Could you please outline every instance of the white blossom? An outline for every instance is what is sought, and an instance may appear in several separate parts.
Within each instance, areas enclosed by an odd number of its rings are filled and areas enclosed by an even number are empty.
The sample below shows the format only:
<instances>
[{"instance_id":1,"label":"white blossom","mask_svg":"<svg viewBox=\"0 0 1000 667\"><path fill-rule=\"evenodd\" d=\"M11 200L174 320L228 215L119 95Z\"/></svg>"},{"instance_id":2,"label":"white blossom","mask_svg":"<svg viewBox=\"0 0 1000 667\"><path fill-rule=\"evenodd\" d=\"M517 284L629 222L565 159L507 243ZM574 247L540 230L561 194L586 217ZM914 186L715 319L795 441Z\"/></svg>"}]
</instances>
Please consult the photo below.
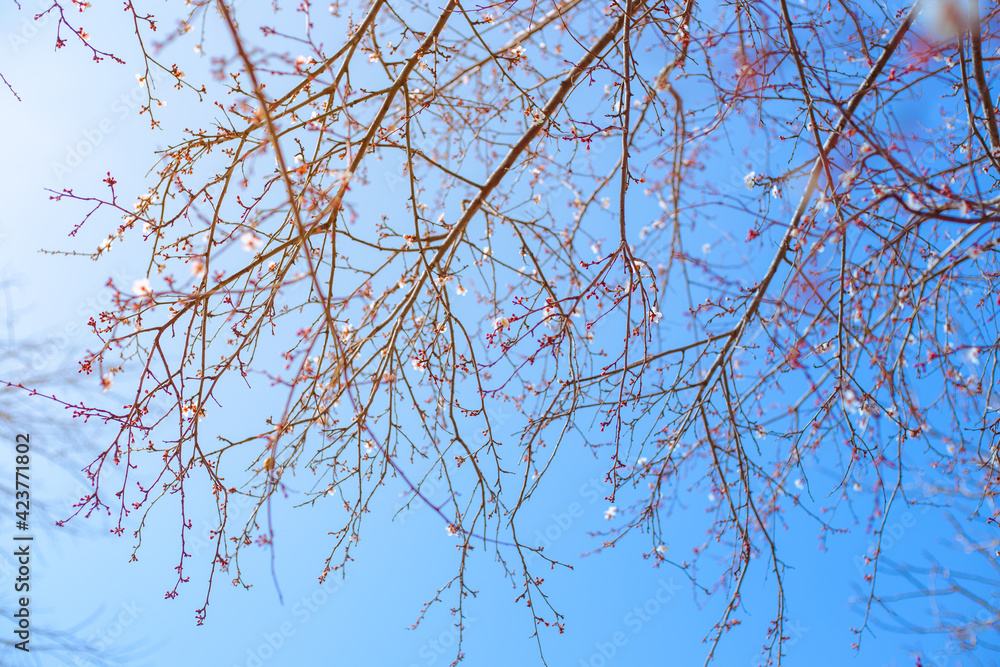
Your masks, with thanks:
<instances>
[{"instance_id":1,"label":"white blossom","mask_svg":"<svg viewBox=\"0 0 1000 667\"><path fill-rule=\"evenodd\" d=\"M841 173L838 178L841 186L845 188L849 188L857 177L859 173L858 168L855 167L850 170Z\"/></svg>"},{"instance_id":2,"label":"white blossom","mask_svg":"<svg viewBox=\"0 0 1000 667\"><path fill-rule=\"evenodd\" d=\"M148 278L142 278L134 281L132 287L133 294L143 296L152 294L150 282Z\"/></svg>"},{"instance_id":3,"label":"white blossom","mask_svg":"<svg viewBox=\"0 0 1000 667\"><path fill-rule=\"evenodd\" d=\"M826 193L821 191L818 196L816 202L814 206L816 210L823 213L827 212L830 206L830 200L827 198Z\"/></svg>"},{"instance_id":4,"label":"white blossom","mask_svg":"<svg viewBox=\"0 0 1000 667\"><path fill-rule=\"evenodd\" d=\"M242 249L247 252L255 253L264 245L262 240L255 234L251 232L246 232L240 236Z\"/></svg>"},{"instance_id":5,"label":"white blossom","mask_svg":"<svg viewBox=\"0 0 1000 667\"><path fill-rule=\"evenodd\" d=\"M190 273L193 277L199 278L203 277L205 272L205 268L203 260L199 259L192 259L190 263L189 269Z\"/></svg>"}]
</instances>

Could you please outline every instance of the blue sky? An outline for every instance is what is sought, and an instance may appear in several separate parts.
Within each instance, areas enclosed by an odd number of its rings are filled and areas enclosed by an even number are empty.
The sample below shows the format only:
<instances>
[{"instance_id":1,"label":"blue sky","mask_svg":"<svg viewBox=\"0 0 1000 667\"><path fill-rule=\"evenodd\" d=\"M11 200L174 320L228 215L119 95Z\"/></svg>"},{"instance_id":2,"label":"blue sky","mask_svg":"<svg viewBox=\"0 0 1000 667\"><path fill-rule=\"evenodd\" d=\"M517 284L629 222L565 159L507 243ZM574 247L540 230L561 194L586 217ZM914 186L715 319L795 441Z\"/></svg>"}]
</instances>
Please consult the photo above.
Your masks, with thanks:
<instances>
[{"instance_id":1,"label":"blue sky","mask_svg":"<svg viewBox=\"0 0 1000 667\"><path fill-rule=\"evenodd\" d=\"M458 553L440 518L424 506L392 518L405 488L397 479L373 508L346 580L332 578L322 587L316 580L329 549L328 522L337 523L336 507L292 507L311 480L295 478L287 498L274 501L276 579L285 603L280 605L267 550L246 551L241 566L255 586L249 590L228 585L227 574L216 577L207 622L198 628L193 615L205 596L206 546L190 545L189 581L175 600L163 599L175 580L179 533L175 503L164 502L153 510L138 561L129 563L133 539L110 535L111 520L101 516L35 531L32 609L35 628L65 629L134 665L391 665L400 667L446 665L454 659L457 636L448 597L414 630L410 629L424 603L455 574ZM37 253L39 249L94 249L115 220L93 220L73 239L67 238L82 209L51 201L45 187L96 191L106 170L112 167L121 192L143 193L153 153L197 121L207 105L192 104L190 94L162 90L167 106L157 110L164 128L154 132L137 112L136 52L122 29L118 8L95 8L87 27L124 56L128 64L92 63L76 45L54 54L51 24L31 33L25 12L10 4L0 8L0 21L8 30L0 47L0 69L24 101L0 94L0 106L7 121L7 158L0 166L0 259L4 279L13 280L17 340L58 340L38 365L55 371L64 355L78 354L92 344L82 324L110 293L102 287L109 276L125 284L146 274L140 253L115 252L100 262ZM582 557L599 543L587 532L606 529L602 463L587 456L566 475L547 479L522 530L533 536L575 569L560 568L544 573L552 604L567 617L566 633L542 632L541 645L549 665L562 667L647 664L701 665L706 649L701 641L722 610L723 598L694 596L684 573L665 565L655 569L639 555L646 545L633 538L599 554ZM924 665L970 664L941 651L942 640L881 631L864 637L860 654L851 649L851 627L861 624L860 608L849 599L864 582L857 563L870 541L861 529L829 538L826 551L818 549L816 525L796 514L779 534L787 561L789 665L846 664L912 666L914 648L925 649ZM468 585L479 592L468 604L464 643L465 665L536 664L539 651L526 610L488 548L473 553ZM717 664L754 666L773 607L774 586L764 562L756 562L743 597L745 621L723 640ZM62 468L36 459L32 495L63 517L83 480L76 468L87 460L86 451L73 451ZM914 556L950 532L936 514L916 510L894 517L890 556ZM670 558L685 560L687 547L703 539L703 499L692 495L687 510L670 516ZM4 664L90 664L85 656L3 653ZM109 428L94 421L69 426L82 447L106 441ZM116 392L101 396L96 386L63 387L55 384L59 396L116 401ZM220 412L220 430L257 407L252 401ZM10 569L0 570L0 602L10 604ZM66 419L46 403L31 420ZM18 423L13 428L54 435L39 422ZM719 225L739 240L746 232ZM9 475L8 456L0 462L0 472ZM1 541L12 531L4 518ZM10 637L7 618L0 630Z\"/></svg>"}]
</instances>

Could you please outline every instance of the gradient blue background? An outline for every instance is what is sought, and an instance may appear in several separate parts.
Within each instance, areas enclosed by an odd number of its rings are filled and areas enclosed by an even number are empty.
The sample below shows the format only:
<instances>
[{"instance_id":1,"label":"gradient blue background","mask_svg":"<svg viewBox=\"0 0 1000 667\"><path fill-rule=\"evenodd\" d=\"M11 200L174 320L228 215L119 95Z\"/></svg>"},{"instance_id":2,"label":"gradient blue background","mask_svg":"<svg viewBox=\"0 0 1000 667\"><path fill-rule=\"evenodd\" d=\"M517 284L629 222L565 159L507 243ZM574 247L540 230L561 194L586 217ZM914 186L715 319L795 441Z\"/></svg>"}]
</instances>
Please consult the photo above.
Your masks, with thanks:
<instances>
[{"instance_id":1,"label":"gradient blue background","mask_svg":"<svg viewBox=\"0 0 1000 667\"><path fill-rule=\"evenodd\" d=\"M327 530L340 519L330 507L292 509L296 495L275 503L276 572L285 604L279 604L266 550L247 550L242 569L255 584L251 590L230 586L226 573L217 574L206 624L197 628L193 611L203 604L209 547L189 544L188 582L177 599L164 600L175 579L180 532L170 499L154 509L138 562L128 563L134 539L109 534L114 522L105 515L74 521L65 529L36 526L31 594L34 627L63 630L107 649L109 657L134 665L345 665L428 666L452 663L458 637L447 596L416 630L409 629L423 605L456 571L458 552L438 516L423 507L390 520L404 486L399 481L370 515L347 580L316 581L330 546ZM16 341L56 340L34 364L42 369L75 371L66 361L92 344L83 324L111 293L99 288L110 275L126 284L145 273L141 255L114 251L102 262L40 254L38 249L93 249L108 232L109 218L93 220L72 240L66 235L84 211L79 205L53 203L44 189L69 187L96 194L105 171L112 168L122 193L141 193L154 151L175 139L183 127L202 125L206 105L192 104L190 94L160 89L168 105L157 110L163 129L154 132L137 112L136 52L124 14L114 2L83 15L96 41L123 55L129 64L93 63L76 43L54 54L52 22L30 33L31 2L19 13L12 2L0 7L0 69L22 97L21 104L0 90L0 104L5 122L5 158L0 164L0 277L10 281ZM670 567L652 568L633 539L598 555L580 556L599 544L587 531L607 529L603 514L609 504L591 490L602 486L603 470L588 455L572 477L550 477L535 503L537 523L520 529L544 537L548 550L575 568L544 573L551 602L566 616L566 633L542 632L541 646L549 665L565 667L639 664L694 665L703 663L707 647L701 641L722 611L723 598L695 599L684 574ZM817 527L796 515L779 535L787 566L789 665L914 665L913 650L924 649L924 665L978 664L944 651L944 639L882 631L864 637L860 652L853 651L851 628L862 623L861 606L850 599L866 589L856 562L870 542L860 525L850 534L829 537L826 551L818 549ZM529 616L488 549L474 553L468 584L480 593L467 601L464 665L537 664L539 652ZM88 460L86 446L105 442L111 432L101 423L69 424L75 439L62 467L34 458L33 496L62 518L83 487L78 468ZM718 665L757 666L764 631L773 614L773 581L763 578L768 566L761 561L743 593L744 624L728 633L718 652ZM887 554L904 561L952 534L937 513L911 510L890 519L899 525ZM41 421L69 418L51 404L35 399L36 413L4 425L2 452L7 452L12 432L32 431L39 449L57 446ZM690 508L671 518L671 557L682 561L699 539L704 517L695 497ZM0 653L3 664L92 664L88 658L65 653ZM55 385L61 398L122 402L114 391L102 397L93 377L77 388ZM71 149L101 139L70 174L58 173ZM0 558L0 601L11 597L10 561ZM0 507L0 551L10 544L10 513ZM170 52L166 60L181 60L183 69L200 71L193 54ZM2 638L11 638L10 618L0 621ZM10 475L10 455L2 454L0 473ZM218 35L216 52L228 51L230 42ZM237 410L227 410L218 419L239 420Z\"/></svg>"}]
</instances>

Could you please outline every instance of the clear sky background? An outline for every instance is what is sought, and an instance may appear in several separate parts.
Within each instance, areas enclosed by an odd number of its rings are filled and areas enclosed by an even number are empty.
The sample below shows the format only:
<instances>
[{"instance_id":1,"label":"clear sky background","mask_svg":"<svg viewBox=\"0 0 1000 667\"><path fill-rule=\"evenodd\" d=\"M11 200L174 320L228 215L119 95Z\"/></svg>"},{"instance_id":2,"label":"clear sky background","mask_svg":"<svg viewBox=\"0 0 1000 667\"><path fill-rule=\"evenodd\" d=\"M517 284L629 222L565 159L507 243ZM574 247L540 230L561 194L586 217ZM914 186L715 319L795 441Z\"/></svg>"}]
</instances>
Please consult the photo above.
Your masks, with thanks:
<instances>
[{"instance_id":1,"label":"clear sky background","mask_svg":"<svg viewBox=\"0 0 1000 667\"><path fill-rule=\"evenodd\" d=\"M266 550L248 551L241 568L255 584L251 590L229 586L227 574L216 577L207 623L196 627L194 610L205 600L206 545L191 544L190 578L177 599L163 599L174 583L179 531L174 503L155 507L138 561L129 563L133 538L112 536L108 516L73 521L67 529L41 525L41 510L35 511L32 580L33 642L45 644L42 629L57 630L106 649L108 658L134 665L217 665L224 667L271 665L368 665L401 667L447 665L455 658L457 638L447 599L416 629L410 629L422 606L455 572L458 552L439 517L425 507L391 518L399 499L387 493L368 520L348 576L319 585L317 578L330 547L327 530L341 518L328 506L295 509L295 492L275 503L276 575L285 603L280 605ZM0 6L0 69L23 101L0 89L0 107L6 128L0 174L0 276L11 285L4 315L13 325L15 345L53 341L30 362L32 372L76 374L71 359L92 344L83 325L111 294L103 285L110 275L125 284L145 274L141 253L113 252L100 262L38 253L40 249L91 250L117 220L97 216L74 239L67 236L84 211L78 204L52 202L46 188L96 193L110 168L127 200L142 192L154 151L175 139L185 126L203 125L208 103L197 104L189 93L163 90L162 129L153 132L139 115L136 51L117 3L89 11L86 23L98 42L124 56L128 64L93 63L76 43L55 54L53 24L33 26L31 1L20 12L12 2ZM546 572L550 600L566 617L566 633L543 632L540 643L549 664L558 667L649 664L692 665L704 662L703 638L721 612L722 599L695 599L683 573L667 566L652 568L632 541L597 555L582 556L600 543L587 532L606 529L602 466L586 455L572 477L550 478L536 502L536 525L522 527L575 569ZM796 514L781 535L788 568L789 665L914 665L914 651L924 650L924 665L994 664L989 654L950 656L941 637L909 636L884 630L864 637L860 653L852 649L851 627L861 624L863 607L851 599L865 588L858 562L870 542L861 525L849 534L830 537L821 551L816 527ZM52 404L36 399L3 427L0 472L10 478L12 432L36 433L36 450L59 451L57 465L34 458L32 496L59 518L67 516L84 479L78 471L91 449L112 435L102 423L72 421ZM474 553L469 585L480 593L468 603L464 648L467 666L537 664L539 651L528 614L487 549ZM774 588L761 561L744 595L745 621L723 640L718 664L754 667L773 608ZM913 560L951 532L937 513L916 510L896 516L886 554ZM671 557L683 561L704 519L696 497L687 510L671 517ZM82 654L0 652L2 664L98 664ZM114 390L104 397L92 379L74 386L57 379L50 386L62 399L121 402ZM10 561L0 558L0 600L7 610L13 597ZM10 500L0 510L0 548L5 554L12 541ZM169 53L191 72L205 71L193 53ZM217 418L237 422L252 403L224 410ZM4 641L12 637L10 616L0 622ZM230 49L229 41L216 41L218 52ZM64 422L71 435L51 427Z\"/></svg>"}]
</instances>

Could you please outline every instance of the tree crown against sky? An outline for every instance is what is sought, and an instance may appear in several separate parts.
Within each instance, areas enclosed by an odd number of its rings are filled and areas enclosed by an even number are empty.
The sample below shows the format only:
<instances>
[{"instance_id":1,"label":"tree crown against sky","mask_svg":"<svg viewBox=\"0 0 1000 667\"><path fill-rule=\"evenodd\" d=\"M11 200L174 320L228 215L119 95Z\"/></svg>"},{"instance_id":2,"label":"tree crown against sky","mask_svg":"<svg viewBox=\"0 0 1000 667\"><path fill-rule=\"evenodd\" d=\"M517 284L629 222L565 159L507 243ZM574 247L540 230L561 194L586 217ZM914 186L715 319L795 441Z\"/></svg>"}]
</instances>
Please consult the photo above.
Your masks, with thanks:
<instances>
[{"instance_id":1,"label":"tree crown against sky","mask_svg":"<svg viewBox=\"0 0 1000 667\"><path fill-rule=\"evenodd\" d=\"M264 18L240 2L190 2L181 18L158 19L128 4L145 60L138 75L149 94L142 111L154 127L163 111L157 91L175 85L204 110L201 124L170 140L138 200L117 191L113 164L101 189L56 192L85 209L78 229L114 224L99 248L76 250L102 260L127 240L148 252L148 277L115 287L114 306L90 321L97 341L81 365L102 386L131 396L123 408L79 406L79 414L113 423L117 432L88 470L95 488L79 511L107 510L120 517L119 532L131 532L160 498L182 497L181 535L207 499L218 522L210 582L222 571L240 584L239 553L254 544L277 548L269 511L287 484L309 486L308 501L345 509L323 577L350 565L363 522L385 488L405 488L407 503L430 508L459 547L456 577L429 596L464 617L468 601L467 560L474 551L490 552L514 583L537 629L564 626L557 600L547 598L541 574L559 563L519 527L537 511L547 482L595 462L602 467L608 529L595 537L595 551L618 544L689 577L698 595L725 595L724 611L707 627L708 651L740 620L741 590L748 576L767 579L775 598L764 654L779 657L786 637L783 531L793 513L810 521L823 540L849 530L870 530L877 539L864 578L870 604L877 597L878 543L893 512L922 501L914 476L973 477L992 495L996 468L996 190L1000 137L990 84L997 57L996 7L940 0L891 7L868 2L616 3L374 4L277 5ZM85 33L88 4L56 5L58 38L102 59L116 58ZM182 44L213 56L211 91L166 58ZM703 540L678 545L670 526L695 508L707 511ZM255 411L235 426L212 424L241 399L252 391ZM230 523L226 508L237 498L261 508L248 523ZM125 486L102 487L102 473L126 465ZM421 490L442 481L451 492L442 505ZM187 580L182 547L176 584Z\"/></svg>"}]
</instances>

